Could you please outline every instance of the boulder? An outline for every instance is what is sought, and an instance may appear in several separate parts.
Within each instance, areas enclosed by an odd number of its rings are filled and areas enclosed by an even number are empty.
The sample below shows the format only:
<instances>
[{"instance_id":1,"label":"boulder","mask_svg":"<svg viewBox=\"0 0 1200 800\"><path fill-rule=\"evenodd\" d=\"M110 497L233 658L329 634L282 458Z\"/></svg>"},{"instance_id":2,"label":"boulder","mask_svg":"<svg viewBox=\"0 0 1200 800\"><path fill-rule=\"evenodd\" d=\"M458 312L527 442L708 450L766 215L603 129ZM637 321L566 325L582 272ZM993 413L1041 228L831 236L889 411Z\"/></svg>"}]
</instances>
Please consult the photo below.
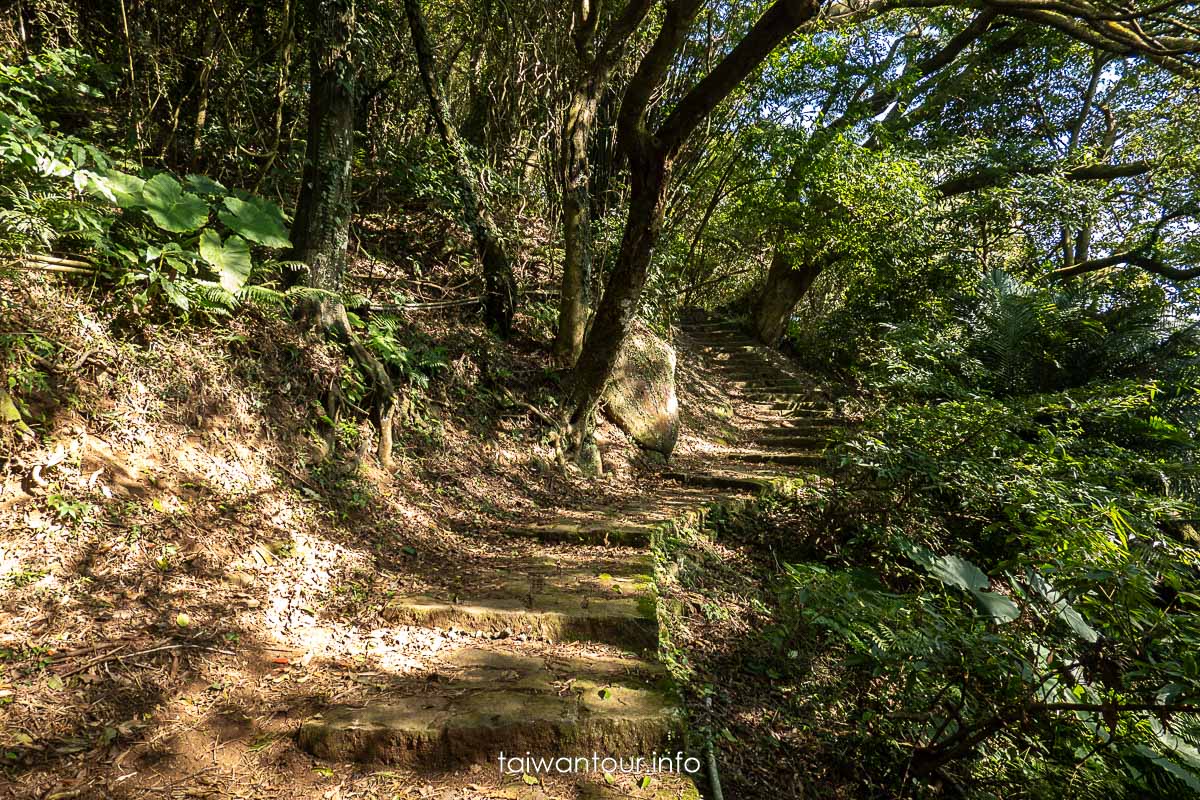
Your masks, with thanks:
<instances>
[{"instance_id":1,"label":"boulder","mask_svg":"<svg viewBox=\"0 0 1200 800\"><path fill-rule=\"evenodd\" d=\"M669 456L676 444L679 432L679 419L675 383L676 356L673 347L639 320L634 322L603 396L607 416L638 444L647 449Z\"/></svg>"}]
</instances>

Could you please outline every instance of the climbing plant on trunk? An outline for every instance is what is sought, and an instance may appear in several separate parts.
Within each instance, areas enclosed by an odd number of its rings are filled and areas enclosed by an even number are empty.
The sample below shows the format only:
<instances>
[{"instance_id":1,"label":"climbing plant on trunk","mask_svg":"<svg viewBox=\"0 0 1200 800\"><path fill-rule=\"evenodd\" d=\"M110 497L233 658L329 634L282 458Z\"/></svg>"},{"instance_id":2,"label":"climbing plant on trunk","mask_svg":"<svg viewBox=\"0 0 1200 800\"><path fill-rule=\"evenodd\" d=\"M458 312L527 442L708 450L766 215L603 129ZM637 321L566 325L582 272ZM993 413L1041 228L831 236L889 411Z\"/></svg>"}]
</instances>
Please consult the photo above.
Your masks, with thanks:
<instances>
[{"instance_id":1,"label":"climbing plant on trunk","mask_svg":"<svg viewBox=\"0 0 1200 800\"><path fill-rule=\"evenodd\" d=\"M588 150L600 100L631 37L653 5L652 0L630 0L601 41L597 42L597 30L605 5L603 1L577 0L573 12L575 29L572 36L575 55L575 78L562 122L559 179L561 183L564 254L559 317L555 345L555 357L564 365L574 365L582 349L592 305L592 208L589 180Z\"/></svg>"},{"instance_id":2,"label":"climbing plant on trunk","mask_svg":"<svg viewBox=\"0 0 1200 800\"><path fill-rule=\"evenodd\" d=\"M413 40L420 76L429 100L430 110L440 137L450 156L460 198L463 218L471 233L481 263L485 285L484 310L487 324L503 337L510 333L516 304L516 286L509 256L505 250L495 223L484 202L477 169L470 157L463 140L451 119L443 88L436 67L434 46L427 27L419 0L405 0L405 8Z\"/></svg>"},{"instance_id":3,"label":"climbing plant on trunk","mask_svg":"<svg viewBox=\"0 0 1200 800\"><path fill-rule=\"evenodd\" d=\"M357 69L352 48L356 23L355 0L308 0L313 39L311 55L312 70L308 119L308 135L303 179L292 230L293 257L308 264L308 285L323 292L321 296L304 304L300 310L301 320L319 327L341 343L364 372L372 388L372 417L379 430L378 458L385 467L391 465L392 429L395 389L386 368L353 333L340 295L347 266L347 249L352 210L351 193L351 174L354 146L354 116ZM336 420L342 403L336 387L328 400L327 416Z\"/></svg>"}]
</instances>

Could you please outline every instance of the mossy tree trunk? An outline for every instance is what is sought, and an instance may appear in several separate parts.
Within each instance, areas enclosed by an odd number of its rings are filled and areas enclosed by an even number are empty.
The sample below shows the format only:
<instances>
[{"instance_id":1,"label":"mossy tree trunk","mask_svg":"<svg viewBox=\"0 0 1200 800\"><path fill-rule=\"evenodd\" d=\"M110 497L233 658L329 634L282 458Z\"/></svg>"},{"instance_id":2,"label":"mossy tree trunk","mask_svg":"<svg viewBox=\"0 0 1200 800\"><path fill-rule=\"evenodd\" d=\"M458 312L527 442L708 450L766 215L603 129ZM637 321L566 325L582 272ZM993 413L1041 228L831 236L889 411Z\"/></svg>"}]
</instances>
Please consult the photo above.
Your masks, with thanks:
<instances>
[{"instance_id":1,"label":"mossy tree trunk","mask_svg":"<svg viewBox=\"0 0 1200 800\"><path fill-rule=\"evenodd\" d=\"M772 346L776 345L785 333L788 321L797 305L826 266L824 261L798 263L781 249L777 249L773 256L766 283L755 309L753 324L756 336L763 343Z\"/></svg>"},{"instance_id":2,"label":"mossy tree trunk","mask_svg":"<svg viewBox=\"0 0 1200 800\"><path fill-rule=\"evenodd\" d=\"M487 324L503 337L510 333L516 303L516 286L509 257L504 248L494 221L485 205L476 166L472 162L463 139L451 121L444 91L436 69L434 50L419 0L405 0L404 4L412 35L420 76L429 99L430 110L441 139L449 153L457 182L463 218L471 234L481 262L485 286L484 311Z\"/></svg>"},{"instance_id":3,"label":"mossy tree trunk","mask_svg":"<svg viewBox=\"0 0 1200 800\"><path fill-rule=\"evenodd\" d=\"M302 185L292 230L293 258L308 264L308 286L331 294L304 304L298 313L304 323L318 326L342 344L366 374L372 388L372 414L380 436L378 456L383 466L391 466L392 430L395 388L384 365L360 342L350 325L340 297L348 261L347 250L352 209L351 176L354 145L354 117L357 68L351 51L356 22L355 0L308 0L313 39L307 146ZM339 402L336 389L327 409L330 417L336 419Z\"/></svg>"},{"instance_id":4,"label":"mossy tree trunk","mask_svg":"<svg viewBox=\"0 0 1200 800\"><path fill-rule=\"evenodd\" d=\"M654 3L647 0L628 0L622 12L613 22L602 41L596 43L596 33L605 4L600 0L577 0L573 13L576 74L570 99L563 118L559 179L561 185L564 250L559 316L555 345L556 359L565 366L573 366L581 353L592 310L593 254L592 222L593 214L590 187L589 147L600 100L630 40Z\"/></svg>"},{"instance_id":5,"label":"mossy tree trunk","mask_svg":"<svg viewBox=\"0 0 1200 800\"><path fill-rule=\"evenodd\" d=\"M555 343L555 356L563 366L573 366L581 353L591 310L592 251L591 204L588 182L588 144L598 101L597 88L591 80L585 80L583 86L577 88L567 109L563 128L562 159L560 169L562 188L562 207L564 252L558 325Z\"/></svg>"}]
</instances>

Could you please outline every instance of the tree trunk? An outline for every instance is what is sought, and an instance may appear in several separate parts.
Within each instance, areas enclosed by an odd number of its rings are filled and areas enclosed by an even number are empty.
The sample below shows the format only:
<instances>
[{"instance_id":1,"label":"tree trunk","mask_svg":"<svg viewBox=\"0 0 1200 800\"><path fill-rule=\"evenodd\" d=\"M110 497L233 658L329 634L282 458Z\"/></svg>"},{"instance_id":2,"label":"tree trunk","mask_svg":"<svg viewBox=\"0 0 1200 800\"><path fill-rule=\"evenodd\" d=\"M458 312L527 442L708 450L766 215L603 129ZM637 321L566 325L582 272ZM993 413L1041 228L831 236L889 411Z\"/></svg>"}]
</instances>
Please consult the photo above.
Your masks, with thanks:
<instances>
[{"instance_id":1,"label":"tree trunk","mask_svg":"<svg viewBox=\"0 0 1200 800\"><path fill-rule=\"evenodd\" d=\"M806 263L798 267L782 250L777 249L773 256L766 283L754 312L754 331L760 341L770 346L776 346L786 331L787 323L794 309L826 266L823 262Z\"/></svg>"},{"instance_id":2,"label":"tree trunk","mask_svg":"<svg viewBox=\"0 0 1200 800\"><path fill-rule=\"evenodd\" d=\"M628 156L630 171L630 205L621 247L576 367L569 435L577 454L583 454L585 441L590 438L594 413L636 312L662 224L671 164L693 131L706 120L715 108L795 30L816 15L820 5L814 0L776 0L731 51L683 96L656 131L646 127L647 107L666 79L702 4L702 0L675 0L667 3L663 20L655 40L639 64L624 95L618 125L619 148Z\"/></svg>"},{"instance_id":3,"label":"tree trunk","mask_svg":"<svg viewBox=\"0 0 1200 800\"><path fill-rule=\"evenodd\" d=\"M346 271L351 211L351 171L354 148L354 119L356 68L350 51L355 27L355 0L308 0L314 34L307 148L302 184L292 231L293 258L308 264L308 286L334 293L340 293ZM372 386L373 414L380 436L378 456L385 468L391 465L392 423L395 389L384 365L360 342L350 326L343 303L338 296L311 301L299 312L303 321L321 328L339 341L362 368ZM329 417L336 419L337 408L329 407ZM331 397L329 403L334 407L338 398Z\"/></svg>"},{"instance_id":4,"label":"tree trunk","mask_svg":"<svg viewBox=\"0 0 1200 800\"><path fill-rule=\"evenodd\" d=\"M340 292L346 268L351 208L351 169L352 165L356 72L350 50L355 23L355 0L308 0L312 23L316 26L313 48L306 159L292 232L295 259L309 264L309 286L335 292Z\"/></svg>"},{"instance_id":5,"label":"tree trunk","mask_svg":"<svg viewBox=\"0 0 1200 800\"><path fill-rule=\"evenodd\" d=\"M564 116L559 174L562 196L564 235L564 256L559 318L555 344L555 356L563 366L575 366L583 347L592 310L593 256L592 226L593 207L590 180L589 149L601 97L630 39L653 5L650 0L627 0L624 10L612 23L607 34L599 44L595 41L603 3L577 0L572 13L574 27L573 38L577 61L577 72L570 102Z\"/></svg>"},{"instance_id":6,"label":"tree trunk","mask_svg":"<svg viewBox=\"0 0 1200 800\"><path fill-rule=\"evenodd\" d=\"M464 143L451 121L443 89L436 72L433 45L424 19L419 0L405 0L404 4L414 43L419 71L430 102L430 111L444 145L448 150L457 181L464 219L471 233L481 262L485 285L484 311L487 324L503 337L510 333L516 303L516 286L509 258L502 244L494 222L483 203L477 175Z\"/></svg>"},{"instance_id":7,"label":"tree trunk","mask_svg":"<svg viewBox=\"0 0 1200 800\"><path fill-rule=\"evenodd\" d=\"M629 212L618 257L585 343L585 357L580 359L575 370L574 410L569 421L574 446L578 451L590 436L594 413L637 311L639 297L646 281L654 247L661 228L669 180L669 161L662 152L649 152L638 158L631 157L631 192Z\"/></svg>"},{"instance_id":8,"label":"tree trunk","mask_svg":"<svg viewBox=\"0 0 1200 800\"><path fill-rule=\"evenodd\" d=\"M592 250L591 203L589 184L588 146L599 97L599 88L590 77L577 87L566 113L560 173L562 192L564 239L564 255L558 326L555 344L555 354L560 364L571 367L575 364L582 349L591 311Z\"/></svg>"},{"instance_id":9,"label":"tree trunk","mask_svg":"<svg viewBox=\"0 0 1200 800\"><path fill-rule=\"evenodd\" d=\"M207 20L203 41L203 56L204 62L199 72L197 105L194 120L191 147L191 170L199 171L202 161L203 136L207 122L210 93L210 77L218 57L217 38L219 21Z\"/></svg>"}]
</instances>

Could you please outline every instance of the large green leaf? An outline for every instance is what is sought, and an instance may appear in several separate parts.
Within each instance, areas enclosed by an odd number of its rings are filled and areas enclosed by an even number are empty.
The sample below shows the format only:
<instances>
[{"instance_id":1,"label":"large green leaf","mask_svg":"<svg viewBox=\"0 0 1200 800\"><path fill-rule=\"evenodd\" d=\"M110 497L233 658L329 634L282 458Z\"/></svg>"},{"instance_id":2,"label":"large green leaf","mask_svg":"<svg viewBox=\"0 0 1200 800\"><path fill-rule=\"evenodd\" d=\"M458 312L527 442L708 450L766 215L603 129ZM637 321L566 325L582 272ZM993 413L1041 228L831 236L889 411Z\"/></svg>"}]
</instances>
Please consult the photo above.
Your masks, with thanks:
<instances>
[{"instance_id":1,"label":"large green leaf","mask_svg":"<svg viewBox=\"0 0 1200 800\"><path fill-rule=\"evenodd\" d=\"M1002 595L991 592L971 589L971 593L982 610L987 613L997 622L1010 622L1016 620L1020 615L1019 609L1013 601Z\"/></svg>"},{"instance_id":2,"label":"large green leaf","mask_svg":"<svg viewBox=\"0 0 1200 800\"><path fill-rule=\"evenodd\" d=\"M1081 638L1085 641L1093 643L1099 640L1099 633L1088 624L1082 616L1064 596L1055 589L1045 577L1035 570L1030 568L1027 575L1029 584L1034 590L1052 605L1062 620Z\"/></svg>"},{"instance_id":3,"label":"large green leaf","mask_svg":"<svg viewBox=\"0 0 1200 800\"><path fill-rule=\"evenodd\" d=\"M101 173L89 173L90 182L95 192L124 210L143 206L143 191L146 181L136 176L114 170L108 170Z\"/></svg>"},{"instance_id":4,"label":"large green leaf","mask_svg":"<svg viewBox=\"0 0 1200 800\"><path fill-rule=\"evenodd\" d=\"M926 569L941 582L967 590L985 590L989 585L988 577L973 563L953 555L939 556L920 546L912 546L909 552L911 558Z\"/></svg>"},{"instance_id":5,"label":"large green leaf","mask_svg":"<svg viewBox=\"0 0 1200 800\"><path fill-rule=\"evenodd\" d=\"M228 190L221 184L206 176L193 174L185 176L185 180L189 188L198 194L207 196L220 195L226 194Z\"/></svg>"},{"instance_id":6,"label":"large green leaf","mask_svg":"<svg viewBox=\"0 0 1200 800\"><path fill-rule=\"evenodd\" d=\"M942 583L966 590L973 596L980 608L998 622L1008 622L1017 619L1021 613L1014 602L1000 594L986 591L990 585L989 580L984 572L971 562L954 555L939 556L923 547L911 545L908 550L908 555Z\"/></svg>"},{"instance_id":7,"label":"large green leaf","mask_svg":"<svg viewBox=\"0 0 1200 800\"><path fill-rule=\"evenodd\" d=\"M232 294L236 293L244 286L251 272L251 261L248 243L240 236L232 235L222 244L220 236L209 228L202 232L199 249L202 258L213 267L223 288Z\"/></svg>"},{"instance_id":8,"label":"large green leaf","mask_svg":"<svg viewBox=\"0 0 1200 800\"><path fill-rule=\"evenodd\" d=\"M262 245L277 248L286 248L291 246L281 213L277 206L269 201L259 199L245 200L234 197L225 197L224 202L225 210L220 211L218 215L222 222L245 238Z\"/></svg>"},{"instance_id":9,"label":"large green leaf","mask_svg":"<svg viewBox=\"0 0 1200 800\"><path fill-rule=\"evenodd\" d=\"M142 191L143 201L148 214L159 227L165 230L178 233L190 232L199 228L207 221L209 208L206 202L196 195L184 191L178 181L166 173L160 173L146 181Z\"/></svg>"}]
</instances>

